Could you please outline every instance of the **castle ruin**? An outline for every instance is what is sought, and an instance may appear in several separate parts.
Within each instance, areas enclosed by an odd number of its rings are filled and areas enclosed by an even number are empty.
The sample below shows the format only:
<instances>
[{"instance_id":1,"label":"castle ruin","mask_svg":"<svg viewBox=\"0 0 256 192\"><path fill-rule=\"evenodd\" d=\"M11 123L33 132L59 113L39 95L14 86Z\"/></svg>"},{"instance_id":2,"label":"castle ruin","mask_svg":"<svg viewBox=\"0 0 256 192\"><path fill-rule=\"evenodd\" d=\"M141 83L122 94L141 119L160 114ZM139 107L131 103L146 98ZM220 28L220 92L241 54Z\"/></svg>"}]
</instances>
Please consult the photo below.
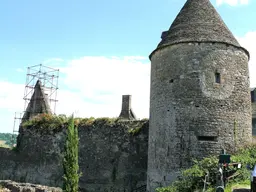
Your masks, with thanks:
<instances>
[{"instance_id":1,"label":"castle ruin","mask_svg":"<svg viewBox=\"0 0 256 192\"><path fill-rule=\"evenodd\" d=\"M225 24L209 0L187 0L187 1L167 32L163 32L161 41L155 50L150 54L151 66L150 111L148 152L147 189L150 192L154 192L156 187L169 185L179 174L179 170L190 166L193 158L219 154L222 148L230 151L252 141L252 124L248 65L249 55L248 51L239 44Z\"/></svg>"},{"instance_id":2,"label":"castle ruin","mask_svg":"<svg viewBox=\"0 0 256 192\"><path fill-rule=\"evenodd\" d=\"M82 174L79 183L80 191L101 192L127 192L144 191L153 192L160 186L167 186L176 179L179 174L180 169L189 167L192 163L192 159L218 154L224 148L229 152L252 141L252 122L256 128L256 96L255 89L249 90L249 77L248 66L249 54L247 50L241 47L212 5L209 0L188 0L172 24L169 30L162 33L161 40L157 47L150 55L151 65L150 112L150 120L137 120L131 107L131 95L123 95L122 108L119 119L127 121L118 121L112 124L99 119L90 124L79 125L79 167ZM43 130L33 124L21 130L16 151L0 148L0 179L10 179L16 181L28 182L53 186L62 186L63 167L62 166L64 145L67 131L63 127L56 129ZM31 114L46 113L50 112L40 81L35 85L35 91L27 108L24 119L32 118ZM139 130L136 134L132 130Z\"/></svg>"}]
</instances>

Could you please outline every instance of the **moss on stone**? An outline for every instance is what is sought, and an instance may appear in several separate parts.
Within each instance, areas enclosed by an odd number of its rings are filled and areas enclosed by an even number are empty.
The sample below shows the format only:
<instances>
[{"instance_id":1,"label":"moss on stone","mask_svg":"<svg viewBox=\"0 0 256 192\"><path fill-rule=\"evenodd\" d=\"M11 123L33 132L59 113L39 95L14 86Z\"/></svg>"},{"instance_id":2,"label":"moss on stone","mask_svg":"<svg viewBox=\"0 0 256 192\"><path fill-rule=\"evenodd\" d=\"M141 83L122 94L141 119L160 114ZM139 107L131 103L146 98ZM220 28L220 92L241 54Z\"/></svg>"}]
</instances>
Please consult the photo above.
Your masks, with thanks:
<instances>
[{"instance_id":1,"label":"moss on stone","mask_svg":"<svg viewBox=\"0 0 256 192\"><path fill-rule=\"evenodd\" d=\"M56 133L64 129L66 129L68 121L68 119L66 115L57 115L45 114L41 114L34 117L33 118L22 123L22 129L33 129L39 131L39 132L48 134L51 133ZM105 117L97 118L91 117L89 118L74 118L74 123L76 127L83 128L99 126L107 126L111 127L115 126L126 127L128 128L128 132L132 134L133 135L138 135L146 121L148 123L148 119L139 120L133 121L123 121L118 118L111 118Z\"/></svg>"}]
</instances>

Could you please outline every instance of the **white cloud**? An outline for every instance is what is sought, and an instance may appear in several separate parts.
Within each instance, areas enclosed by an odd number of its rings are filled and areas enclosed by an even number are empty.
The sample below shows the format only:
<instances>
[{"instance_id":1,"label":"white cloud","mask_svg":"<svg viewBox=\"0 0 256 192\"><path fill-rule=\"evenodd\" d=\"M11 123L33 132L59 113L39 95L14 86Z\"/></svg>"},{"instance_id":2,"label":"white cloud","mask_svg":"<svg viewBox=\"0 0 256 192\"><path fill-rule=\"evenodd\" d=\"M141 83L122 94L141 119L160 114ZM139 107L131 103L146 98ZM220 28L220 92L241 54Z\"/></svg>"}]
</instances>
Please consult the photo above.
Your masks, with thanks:
<instances>
[{"instance_id":1,"label":"white cloud","mask_svg":"<svg viewBox=\"0 0 256 192\"><path fill-rule=\"evenodd\" d=\"M117 57L91 57L87 56L79 59L72 60L60 68L60 83L58 93L56 111L57 114L65 114L70 115L75 112L76 116L85 117L117 117L121 111L121 105L122 95L127 94L132 95L132 107L136 115L140 118L149 117L149 105L150 65L147 58L139 56ZM0 107L0 114L5 114L0 117L0 124L5 124L5 126L1 128L0 132L12 132L13 126L14 112L19 112L23 111L24 105L23 96L25 88L23 84L15 84L8 82L0 81Z\"/></svg>"},{"instance_id":2,"label":"white cloud","mask_svg":"<svg viewBox=\"0 0 256 192\"><path fill-rule=\"evenodd\" d=\"M248 50L250 54L249 68L250 74L250 81L251 87L256 87L256 43L255 45L256 39L256 31L252 31L247 33L242 37L237 37L238 40L241 45L242 46Z\"/></svg>"},{"instance_id":3,"label":"white cloud","mask_svg":"<svg viewBox=\"0 0 256 192\"><path fill-rule=\"evenodd\" d=\"M216 0L217 7L218 6L219 6L223 4L227 4L231 6L243 5L247 5L249 2L249 0Z\"/></svg>"},{"instance_id":4,"label":"white cloud","mask_svg":"<svg viewBox=\"0 0 256 192\"><path fill-rule=\"evenodd\" d=\"M58 91L57 114L65 114L69 115L75 112L76 116L87 117L93 116L96 117L117 117L121 110L121 105L122 95L127 94L132 95L132 107L136 115L140 118L149 117L150 69L150 64L147 58L139 56L115 57L107 57L101 56L95 57L88 56L69 61L64 61L60 59L49 60L49 64L52 60L61 62L59 85L60 89ZM0 132L12 132L13 124L14 112L19 112L23 111L24 105L23 97L24 91L24 84L15 84L4 81L0 81L0 115L0 123L2 125ZM249 51L251 56L249 64L251 86L256 88L256 31L246 33L243 37L237 38L241 45Z\"/></svg>"},{"instance_id":5,"label":"white cloud","mask_svg":"<svg viewBox=\"0 0 256 192\"><path fill-rule=\"evenodd\" d=\"M19 101L20 100L22 100L24 92L24 85L22 84L15 84L8 82L0 81L0 91L1 89L0 96L0 103L1 109L7 109L11 110L18 109L22 106Z\"/></svg>"},{"instance_id":6,"label":"white cloud","mask_svg":"<svg viewBox=\"0 0 256 192\"><path fill-rule=\"evenodd\" d=\"M22 100L24 92L24 85L22 84L16 84L4 81L0 81L0 91L1 89L0 96L0 107L1 105L0 112L0 126L1 124L0 132L12 132L14 124L14 120L15 112L22 112L24 107L23 104L24 104ZM15 129L18 129L18 120L15 127Z\"/></svg>"},{"instance_id":7,"label":"white cloud","mask_svg":"<svg viewBox=\"0 0 256 192\"><path fill-rule=\"evenodd\" d=\"M102 116L115 117L119 115L121 108L121 103L122 95L128 94L132 95L132 106L136 115L141 118L148 117L149 109L149 100L150 68L149 62L147 58L134 56L128 57L91 57L87 56L82 58L70 61L66 67L60 69L60 72L64 74L64 78L63 81L67 87L74 90L74 92L65 92L67 91L60 92L59 96L58 111L64 111L63 107L68 104L69 113L76 111L78 111L78 115L83 116L93 116L98 117Z\"/></svg>"}]
</instances>

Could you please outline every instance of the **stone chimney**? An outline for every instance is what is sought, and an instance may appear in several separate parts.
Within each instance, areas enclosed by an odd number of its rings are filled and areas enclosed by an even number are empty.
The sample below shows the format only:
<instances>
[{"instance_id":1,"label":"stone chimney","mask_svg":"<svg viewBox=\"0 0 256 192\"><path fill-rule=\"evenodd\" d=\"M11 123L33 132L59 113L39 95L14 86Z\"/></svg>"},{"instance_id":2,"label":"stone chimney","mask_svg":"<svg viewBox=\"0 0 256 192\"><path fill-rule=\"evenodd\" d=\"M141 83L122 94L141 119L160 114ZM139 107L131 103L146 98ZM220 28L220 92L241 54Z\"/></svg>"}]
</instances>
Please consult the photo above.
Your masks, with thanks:
<instances>
[{"instance_id":1,"label":"stone chimney","mask_svg":"<svg viewBox=\"0 0 256 192\"><path fill-rule=\"evenodd\" d=\"M133 111L132 112L131 103L131 95L123 95L122 98L122 108L121 112L119 116L119 118L126 120L136 120L136 117Z\"/></svg>"}]
</instances>

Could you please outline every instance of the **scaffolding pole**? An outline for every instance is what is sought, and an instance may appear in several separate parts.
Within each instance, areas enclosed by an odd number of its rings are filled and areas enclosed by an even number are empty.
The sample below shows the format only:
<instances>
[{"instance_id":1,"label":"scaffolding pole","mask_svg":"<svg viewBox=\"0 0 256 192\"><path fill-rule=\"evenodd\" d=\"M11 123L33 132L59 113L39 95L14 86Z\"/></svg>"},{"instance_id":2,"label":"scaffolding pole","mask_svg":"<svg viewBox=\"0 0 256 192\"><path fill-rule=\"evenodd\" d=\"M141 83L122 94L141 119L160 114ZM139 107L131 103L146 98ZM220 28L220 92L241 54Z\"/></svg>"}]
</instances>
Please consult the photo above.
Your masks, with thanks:
<instances>
[{"instance_id":1,"label":"scaffolding pole","mask_svg":"<svg viewBox=\"0 0 256 192\"><path fill-rule=\"evenodd\" d=\"M58 87L59 69L55 69L51 67L45 66L41 64L37 65L36 65L28 67L27 70L25 86L24 94L23 98L24 102L24 109L23 113L18 113L21 115L17 116L18 112L15 112L14 119L13 132L12 141L13 147L16 144L15 135L19 133L19 127L23 120L23 116L31 100L32 94L33 96L35 86L37 81L40 80L45 95L47 95L50 107L53 114L57 113L56 112L57 93Z\"/></svg>"}]
</instances>

